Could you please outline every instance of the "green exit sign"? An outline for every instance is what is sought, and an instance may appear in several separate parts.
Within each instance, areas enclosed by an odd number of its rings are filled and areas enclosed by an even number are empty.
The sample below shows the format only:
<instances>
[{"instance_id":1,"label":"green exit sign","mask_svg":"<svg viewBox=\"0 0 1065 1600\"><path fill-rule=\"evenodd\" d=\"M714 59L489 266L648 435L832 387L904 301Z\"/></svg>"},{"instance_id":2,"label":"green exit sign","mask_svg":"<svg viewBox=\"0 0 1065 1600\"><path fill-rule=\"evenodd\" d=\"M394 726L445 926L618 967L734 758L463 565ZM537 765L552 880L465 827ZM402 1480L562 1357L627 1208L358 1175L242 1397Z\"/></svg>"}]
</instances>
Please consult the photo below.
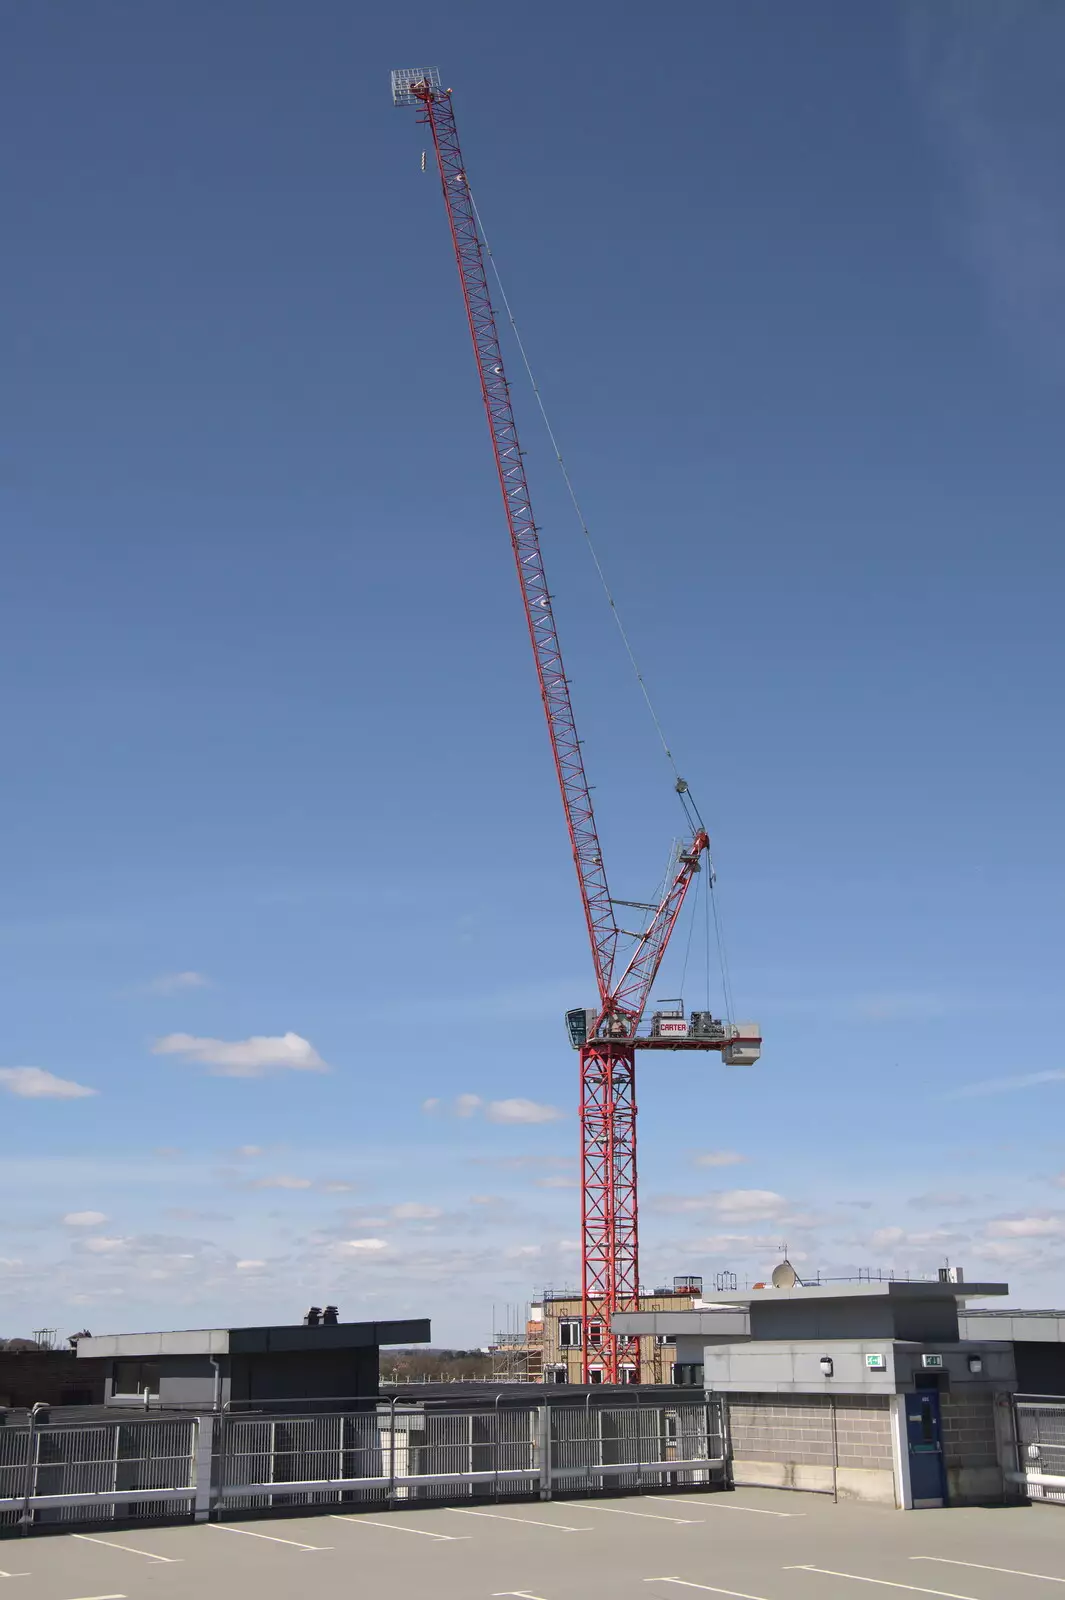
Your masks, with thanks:
<instances>
[{"instance_id":1,"label":"green exit sign","mask_svg":"<svg viewBox=\"0 0 1065 1600\"><path fill-rule=\"evenodd\" d=\"M884 1370L886 1367L886 1357L882 1354L867 1354L865 1360L867 1368L875 1370Z\"/></svg>"},{"instance_id":2,"label":"green exit sign","mask_svg":"<svg viewBox=\"0 0 1065 1600\"><path fill-rule=\"evenodd\" d=\"M940 1354L924 1354L922 1357L922 1366L926 1369L942 1369L944 1365L944 1357Z\"/></svg>"}]
</instances>

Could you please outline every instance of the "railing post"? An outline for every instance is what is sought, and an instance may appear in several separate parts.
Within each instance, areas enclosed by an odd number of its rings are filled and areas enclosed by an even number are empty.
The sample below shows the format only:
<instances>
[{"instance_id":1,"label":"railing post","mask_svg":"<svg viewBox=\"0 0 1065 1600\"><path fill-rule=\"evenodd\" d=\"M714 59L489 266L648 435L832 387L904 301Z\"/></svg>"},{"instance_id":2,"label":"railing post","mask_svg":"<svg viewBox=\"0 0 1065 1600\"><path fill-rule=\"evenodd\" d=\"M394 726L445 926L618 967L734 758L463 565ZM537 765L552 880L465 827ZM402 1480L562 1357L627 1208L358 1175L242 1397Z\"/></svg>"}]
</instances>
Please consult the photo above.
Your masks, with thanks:
<instances>
[{"instance_id":1,"label":"railing post","mask_svg":"<svg viewBox=\"0 0 1065 1600\"><path fill-rule=\"evenodd\" d=\"M396 1396L392 1395L390 1402L390 1468L389 1503L390 1509L394 1509L396 1498L396 1433L395 1418ZM410 1466L408 1461L408 1472Z\"/></svg>"},{"instance_id":2,"label":"railing post","mask_svg":"<svg viewBox=\"0 0 1065 1600\"><path fill-rule=\"evenodd\" d=\"M209 1415L200 1414L195 1419L195 1430L191 1463L195 1488L194 1505L194 1521L207 1522L211 1517L215 1432L215 1418L213 1413Z\"/></svg>"},{"instance_id":3,"label":"railing post","mask_svg":"<svg viewBox=\"0 0 1065 1600\"><path fill-rule=\"evenodd\" d=\"M24 1482L23 1507L19 1520L23 1535L29 1534L33 1519L33 1514L30 1503L34 1493L36 1473L36 1453L38 1416L42 1411L47 1412L49 1408L42 1402L36 1402L31 1409L28 1423L26 1468Z\"/></svg>"},{"instance_id":4,"label":"railing post","mask_svg":"<svg viewBox=\"0 0 1065 1600\"><path fill-rule=\"evenodd\" d=\"M538 1406L538 1440L539 1494L541 1501L550 1501L552 1496L551 1408L549 1404Z\"/></svg>"}]
</instances>

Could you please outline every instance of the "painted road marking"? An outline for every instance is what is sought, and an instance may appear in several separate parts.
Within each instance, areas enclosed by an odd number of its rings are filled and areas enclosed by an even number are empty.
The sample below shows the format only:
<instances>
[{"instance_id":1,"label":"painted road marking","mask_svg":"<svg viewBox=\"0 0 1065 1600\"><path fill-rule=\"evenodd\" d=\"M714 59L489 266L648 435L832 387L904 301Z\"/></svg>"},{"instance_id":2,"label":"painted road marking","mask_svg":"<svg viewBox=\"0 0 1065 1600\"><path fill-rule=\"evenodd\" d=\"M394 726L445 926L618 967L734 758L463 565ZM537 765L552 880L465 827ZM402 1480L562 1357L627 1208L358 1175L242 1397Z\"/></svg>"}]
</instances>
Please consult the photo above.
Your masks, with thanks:
<instances>
[{"instance_id":1,"label":"painted road marking","mask_svg":"<svg viewBox=\"0 0 1065 1600\"><path fill-rule=\"evenodd\" d=\"M631 1511L597 1505L590 1505L583 1503L573 1503L578 1505L580 1509L596 1511L608 1514L623 1515L652 1520L661 1520L678 1524L696 1525L700 1519L683 1519L673 1516Z\"/></svg>"},{"instance_id":2,"label":"painted road marking","mask_svg":"<svg viewBox=\"0 0 1065 1600\"><path fill-rule=\"evenodd\" d=\"M77 1600L127 1600L127 1597L123 1595L110 1595L106 1596L77 1597Z\"/></svg>"},{"instance_id":3,"label":"painted road marking","mask_svg":"<svg viewBox=\"0 0 1065 1600\"><path fill-rule=\"evenodd\" d=\"M230 1526L226 1524L208 1523L207 1528L214 1531L222 1531L243 1536L252 1537L295 1547L305 1551L320 1550L330 1550L334 1547L322 1547L314 1546L301 1542L263 1534L249 1530Z\"/></svg>"},{"instance_id":4,"label":"painted road marking","mask_svg":"<svg viewBox=\"0 0 1065 1600\"><path fill-rule=\"evenodd\" d=\"M722 1504L710 1503L709 1495L704 1503L701 1499L698 1503L700 1510L717 1510L766 1515L779 1518L805 1517L807 1513L788 1513L743 1505ZM678 1504L692 1505L695 1497L674 1497L658 1495L648 1495L641 1498Z\"/></svg>"},{"instance_id":5,"label":"painted road marking","mask_svg":"<svg viewBox=\"0 0 1065 1600\"><path fill-rule=\"evenodd\" d=\"M458 1514L477 1516L534 1526L555 1529L559 1531L573 1532L594 1531L590 1528L583 1528L541 1521L532 1518L520 1517L463 1508L448 1508Z\"/></svg>"},{"instance_id":6,"label":"painted road marking","mask_svg":"<svg viewBox=\"0 0 1065 1600\"><path fill-rule=\"evenodd\" d=\"M442 1534L393 1522L372 1520L363 1516L347 1516L339 1514L330 1514L333 1520L342 1520L349 1523L381 1528L391 1531L399 1531L442 1541L455 1542L469 1539L473 1536L461 1536Z\"/></svg>"},{"instance_id":7,"label":"painted road marking","mask_svg":"<svg viewBox=\"0 0 1065 1600\"><path fill-rule=\"evenodd\" d=\"M91 1542L142 1556L150 1560L170 1564L180 1564L183 1558L171 1558L159 1555L96 1536L73 1534L69 1537L86 1542Z\"/></svg>"},{"instance_id":8,"label":"painted road marking","mask_svg":"<svg viewBox=\"0 0 1065 1600\"><path fill-rule=\"evenodd\" d=\"M642 1581L653 1583L667 1583L722 1595L735 1597L735 1600L765 1600L765 1597L749 1595L743 1592L730 1590L713 1586L697 1583L677 1577L653 1577Z\"/></svg>"},{"instance_id":9,"label":"painted road marking","mask_svg":"<svg viewBox=\"0 0 1065 1600\"><path fill-rule=\"evenodd\" d=\"M0 1578L8 1579L13 1578L17 1578L32 1575L29 1573L22 1572L18 1573L8 1572L0 1570Z\"/></svg>"},{"instance_id":10,"label":"painted road marking","mask_svg":"<svg viewBox=\"0 0 1065 1600\"><path fill-rule=\"evenodd\" d=\"M1065 1578L1033 1573L1018 1569L1009 1569L981 1563L969 1562L931 1556L912 1556L910 1560L922 1560L954 1565L982 1570L989 1570L1009 1575L1016 1575L1043 1581L1049 1581L1065 1584Z\"/></svg>"},{"instance_id":11,"label":"painted road marking","mask_svg":"<svg viewBox=\"0 0 1065 1600\"><path fill-rule=\"evenodd\" d=\"M545 1597L535 1596L528 1592L524 1591L505 1591L501 1592L494 1592L493 1600L508 1600L508 1597L514 1597L514 1600L544 1600Z\"/></svg>"},{"instance_id":12,"label":"painted road marking","mask_svg":"<svg viewBox=\"0 0 1065 1600\"><path fill-rule=\"evenodd\" d=\"M824 1569L811 1565L786 1566L783 1570L800 1570L838 1577L849 1580L943 1597L943 1600L977 1600L977 1597L969 1596L882 1579Z\"/></svg>"}]
</instances>

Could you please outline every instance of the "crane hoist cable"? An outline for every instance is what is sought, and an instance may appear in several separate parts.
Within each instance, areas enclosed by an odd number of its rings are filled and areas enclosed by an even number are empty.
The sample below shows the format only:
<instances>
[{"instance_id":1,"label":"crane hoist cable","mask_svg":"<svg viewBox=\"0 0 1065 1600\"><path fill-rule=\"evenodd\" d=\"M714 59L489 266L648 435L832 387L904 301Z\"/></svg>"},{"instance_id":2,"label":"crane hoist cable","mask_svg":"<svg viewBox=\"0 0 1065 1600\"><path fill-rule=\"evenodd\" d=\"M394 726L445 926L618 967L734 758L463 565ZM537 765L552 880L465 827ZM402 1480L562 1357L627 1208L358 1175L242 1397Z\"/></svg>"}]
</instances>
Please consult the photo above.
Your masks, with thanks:
<instances>
[{"instance_id":1,"label":"crane hoist cable","mask_svg":"<svg viewBox=\"0 0 1065 1600\"><path fill-rule=\"evenodd\" d=\"M700 828L705 826L686 782L681 775L648 689L599 557L541 393L474 196L470 189L470 201L506 315L568 494L627 654L664 752L672 769L679 797L689 823Z\"/></svg>"},{"instance_id":2,"label":"crane hoist cable","mask_svg":"<svg viewBox=\"0 0 1065 1600\"><path fill-rule=\"evenodd\" d=\"M688 822L694 828L705 829L705 824L687 783L682 777L644 678L600 559L552 424L478 207L467 177L469 199L505 313L570 500L631 665L664 752L673 771L676 791ZM711 853L707 851L708 890L706 904L708 922L712 910L726 1018L731 1022L734 1012L721 913L715 891L716 874ZM707 960L709 965L710 939L707 925ZM686 973L688 956L686 952L684 967Z\"/></svg>"}]
</instances>

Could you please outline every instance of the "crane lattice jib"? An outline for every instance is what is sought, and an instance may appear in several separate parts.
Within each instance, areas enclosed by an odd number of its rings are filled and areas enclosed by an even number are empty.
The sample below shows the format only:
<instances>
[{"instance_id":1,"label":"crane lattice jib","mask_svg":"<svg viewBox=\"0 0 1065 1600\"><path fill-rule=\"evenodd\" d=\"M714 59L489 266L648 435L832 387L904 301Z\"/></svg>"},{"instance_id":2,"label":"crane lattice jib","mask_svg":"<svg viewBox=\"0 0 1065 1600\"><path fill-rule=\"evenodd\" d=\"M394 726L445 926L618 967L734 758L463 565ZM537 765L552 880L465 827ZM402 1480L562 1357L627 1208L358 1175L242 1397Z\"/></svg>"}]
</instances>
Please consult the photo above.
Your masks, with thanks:
<instances>
[{"instance_id":1,"label":"crane lattice jib","mask_svg":"<svg viewBox=\"0 0 1065 1600\"><path fill-rule=\"evenodd\" d=\"M409 84L409 94L421 104L433 139L511 539L591 943L601 1004L608 1004L618 934L593 813L592 804L541 553L487 279L483 250L457 133L450 93L429 81Z\"/></svg>"}]
</instances>

